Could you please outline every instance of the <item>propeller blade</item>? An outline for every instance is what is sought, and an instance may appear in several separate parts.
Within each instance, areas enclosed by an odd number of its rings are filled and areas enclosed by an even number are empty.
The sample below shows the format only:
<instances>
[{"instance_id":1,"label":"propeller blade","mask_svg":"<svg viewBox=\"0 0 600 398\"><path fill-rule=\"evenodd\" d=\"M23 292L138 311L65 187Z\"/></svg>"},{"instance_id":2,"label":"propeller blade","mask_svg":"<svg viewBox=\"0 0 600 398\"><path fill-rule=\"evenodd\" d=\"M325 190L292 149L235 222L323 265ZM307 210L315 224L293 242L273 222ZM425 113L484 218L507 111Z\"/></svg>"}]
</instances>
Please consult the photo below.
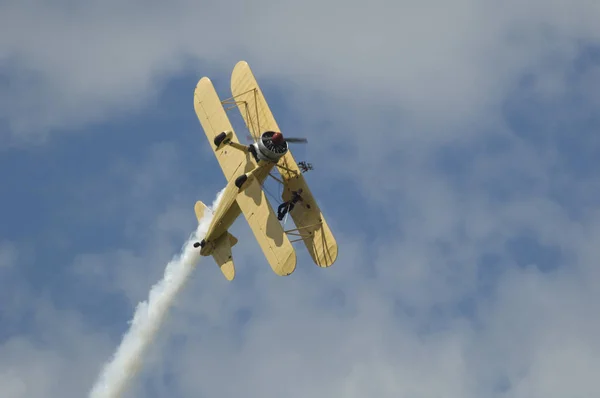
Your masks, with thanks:
<instances>
[{"instance_id":1,"label":"propeller blade","mask_svg":"<svg viewBox=\"0 0 600 398\"><path fill-rule=\"evenodd\" d=\"M285 138L285 141L292 143L307 143L307 139L305 138L297 138L291 137L293 138Z\"/></svg>"}]
</instances>

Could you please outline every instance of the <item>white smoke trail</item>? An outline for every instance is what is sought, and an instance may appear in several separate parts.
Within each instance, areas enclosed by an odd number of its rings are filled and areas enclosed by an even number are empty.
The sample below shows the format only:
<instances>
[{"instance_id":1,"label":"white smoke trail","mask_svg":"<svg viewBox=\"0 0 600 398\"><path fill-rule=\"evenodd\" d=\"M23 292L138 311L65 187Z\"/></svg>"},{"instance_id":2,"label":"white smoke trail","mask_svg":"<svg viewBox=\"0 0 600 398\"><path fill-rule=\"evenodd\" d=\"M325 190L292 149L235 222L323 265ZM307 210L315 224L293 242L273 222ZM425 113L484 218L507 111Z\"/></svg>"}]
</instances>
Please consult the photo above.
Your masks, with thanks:
<instances>
[{"instance_id":1,"label":"white smoke trail","mask_svg":"<svg viewBox=\"0 0 600 398\"><path fill-rule=\"evenodd\" d=\"M142 356L156 334L176 296L182 289L192 272L199 258L198 250L193 248L193 242L201 240L205 236L213 217L212 211L206 211L197 229L183 246L182 253L167 264L163 279L153 286L149 294L148 301L139 303L137 307L129 330L124 336L121 343L110 362L106 364L101 374L90 393L89 398L111 398L120 396L131 379L137 374L142 362ZM221 199L224 189L218 193L211 207L215 209Z\"/></svg>"}]
</instances>

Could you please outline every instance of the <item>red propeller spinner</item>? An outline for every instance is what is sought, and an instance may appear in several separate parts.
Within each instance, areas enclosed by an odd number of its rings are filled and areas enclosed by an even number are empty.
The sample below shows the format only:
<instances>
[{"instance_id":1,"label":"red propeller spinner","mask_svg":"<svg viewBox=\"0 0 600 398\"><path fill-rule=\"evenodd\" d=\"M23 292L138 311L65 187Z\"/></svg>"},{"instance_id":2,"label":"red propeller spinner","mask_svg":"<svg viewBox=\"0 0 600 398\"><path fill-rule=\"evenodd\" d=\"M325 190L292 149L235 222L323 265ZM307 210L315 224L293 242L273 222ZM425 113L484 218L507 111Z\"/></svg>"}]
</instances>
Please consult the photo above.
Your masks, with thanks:
<instances>
[{"instance_id":1,"label":"red propeller spinner","mask_svg":"<svg viewBox=\"0 0 600 398\"><path fill-rule=\"evenodd\" d=\"M282 136L281 132L275 132L271 138L271 139L274 144L279 145L283 143L284 141L283 134Z\"/></svg>"}]
</instances>

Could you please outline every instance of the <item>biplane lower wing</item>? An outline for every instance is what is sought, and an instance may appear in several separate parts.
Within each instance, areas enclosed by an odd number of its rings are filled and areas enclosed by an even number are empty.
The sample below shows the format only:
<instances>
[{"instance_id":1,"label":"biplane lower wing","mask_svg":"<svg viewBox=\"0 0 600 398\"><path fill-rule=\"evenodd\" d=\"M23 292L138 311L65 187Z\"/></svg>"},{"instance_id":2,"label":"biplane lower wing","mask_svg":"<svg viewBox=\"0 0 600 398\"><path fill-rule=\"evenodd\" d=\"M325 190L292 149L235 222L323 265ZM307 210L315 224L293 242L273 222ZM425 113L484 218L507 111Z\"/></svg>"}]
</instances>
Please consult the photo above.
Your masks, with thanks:
<instances>
[{"instance_id":1,"label":"biplane lower wing","mask_svg":"<svg viewBox=\"0 0 600 398\"><path fill-rule=\"evenodd\" d=\"M337 243L306 182L296 162L289 151L280 160L277 166L278 170L282 177L284 186L283 199L287 200L291 195L291 191L301 188L304 201L297 204L291 214L297 229L294 233L301 237L316 264L321 267L327 267L333 264L337 259L338 249ZM231 92L248 129L255 138L265 131L281 131L247 62L239 61L234 68L231 79Z\"/></svg>"},{"instance_id":2,"label":"biplane lower wing","mask_svg":"<svg viewBox=\"0 0 600 398\"><path fill-rule=\"evenodd\" d=\"M199 81L195 89L194 96L194 106L196 113L216 157L228 181L246 164L246 155L241 151L231 148L226 147L218 149L214 144L215 137L225 131L231 131L231 141L235 142L239 142L223 106L210 79L206 77L202 77Z\"/></svg>"},{"instance_id":3,"label":"biplane lower wing","mask_svg":"<svg viewBox=\"0 0 600 398\"><path fill-rule=\"evenodd\" d=\"M264 193L258 180L252 180L244 190L238 194L236 199L239 206L254 234L260 246L272 269L278 275L283 276L290 275L296 269L296 253L290 241L285 233Z\"/></svg>"}]
</instances>

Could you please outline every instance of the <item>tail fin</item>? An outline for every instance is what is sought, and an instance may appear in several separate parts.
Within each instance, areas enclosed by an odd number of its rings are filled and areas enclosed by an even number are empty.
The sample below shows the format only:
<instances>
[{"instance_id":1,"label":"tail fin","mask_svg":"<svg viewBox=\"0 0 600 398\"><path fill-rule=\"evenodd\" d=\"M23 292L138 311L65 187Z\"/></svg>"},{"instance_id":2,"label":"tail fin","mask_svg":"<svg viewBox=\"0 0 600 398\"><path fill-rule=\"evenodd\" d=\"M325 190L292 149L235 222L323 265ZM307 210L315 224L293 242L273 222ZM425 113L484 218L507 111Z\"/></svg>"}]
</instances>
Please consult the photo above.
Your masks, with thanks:
<instances>
[{"instance_id":1,"label":"tail fin","mask_svg":"<svg viewBox=\"0 0 600 398\"><path fill-rule=\"evenodd\" d=\"M204 215L205 211L207 208L207 207L203 202L199 201L197 201L194 208L195 212L198 222L200 222Z\"/></svg>"},{"instance_id":2,"label":"tail fin","mask_svg":"<svg viewBox=\"0 0 600 398\"><path fill-rule=\"evenodd\" d=\"M230 281L234 279L235 275L235 267L233 262L231 249L238 241L238 239L228 232L226 232L212 243L213 247L211 254L217 264L220 268L226 279ZM207 208L202 201L197 201L194 208L196 216L199 222L203 217Z\"/></svg>"}]
</instances>

